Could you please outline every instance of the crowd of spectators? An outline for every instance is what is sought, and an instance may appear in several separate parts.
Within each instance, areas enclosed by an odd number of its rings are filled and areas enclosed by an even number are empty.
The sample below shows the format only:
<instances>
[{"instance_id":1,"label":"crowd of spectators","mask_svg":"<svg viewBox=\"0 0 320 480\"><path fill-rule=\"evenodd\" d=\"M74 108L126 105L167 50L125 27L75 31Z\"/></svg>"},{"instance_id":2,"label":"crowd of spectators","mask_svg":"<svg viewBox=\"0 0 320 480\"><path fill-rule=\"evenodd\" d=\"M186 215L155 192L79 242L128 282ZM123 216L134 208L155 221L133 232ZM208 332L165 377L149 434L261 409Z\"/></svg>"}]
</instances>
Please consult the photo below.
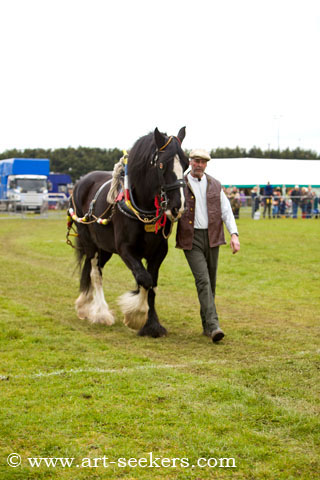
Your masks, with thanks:
<instances>
[{"instance_id":1,"label":"crowd of spectators","mask_svg":"<svg viewBox=\"0 0 320 480\"><path fill-rule=\"evenodd\" d=\"M250 197L247 196L244 190L240 190L236 187L225 188L224 190L230 202L235 218L239 218L241 208L245 206L251 205L251 214L252 218L260 218L261 214L265 218L286 218L291 217L295 219L301 214L301 218L307 219L314 218L320 218L320 212L319 208L320 196L309 186L309 188L296 186L290 189L282 189L279 187L273 187L269 182L263 187L255 186L250 193Z\"/></svg>"},{"instance_id":2,"label":"crowd of spectators","mask_svg":"<svg viewBox=\"0 0 320 480\"><path fill-rule=\"evenodd\" d=\"M319 196L313 191L311 186L301 188L297 185L283 194L280 187L273 188L269 181L268 183L261 193L261 201L264 205L263 214L264 219L267 213L269 218L276 218L287 217L298 218L299 208L301 209L301 218L311 218L314 216L319 217Z\"/></svg>"}]
</instances>

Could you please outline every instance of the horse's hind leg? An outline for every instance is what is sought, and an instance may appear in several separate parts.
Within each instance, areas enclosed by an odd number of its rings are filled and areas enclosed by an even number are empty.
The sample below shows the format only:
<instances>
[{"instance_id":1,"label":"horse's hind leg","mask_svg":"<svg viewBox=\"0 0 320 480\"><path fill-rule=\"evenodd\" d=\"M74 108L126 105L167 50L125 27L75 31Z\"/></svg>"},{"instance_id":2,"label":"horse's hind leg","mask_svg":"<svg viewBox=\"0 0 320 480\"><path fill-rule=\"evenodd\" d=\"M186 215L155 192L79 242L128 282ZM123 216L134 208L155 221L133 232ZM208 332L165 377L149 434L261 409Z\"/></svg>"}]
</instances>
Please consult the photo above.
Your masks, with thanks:
<instances>
[{"instance_id":1,"label":"horse's hind leg","mask_svg":"<svg viewBox=\"0 0 320 480\"><path fill-rule=\"evenodd\" d=\"M86 318L92 323L100 323L108 325L112 325L114 322L114 318L105 299L102 284L102 274L101 270L106 262L109 260L112 254L104 251L95 254L93 258L86 258L81 277L80 285L81 293L76 302L76 310L79 318Z\"/></svg>"},{"instance_id":2,"label":"horse's hind leg","mask_svg":"<svg viewBox=\"0 0 320 480\"><path fill-rule=\"evenodd\" d=\"M93 292L90 275L91 269L91 258L86 257L81 273L80 286L80 294L75 303L75 307L78 318L83 319L89 319L91 302L93 301Z\"/></svg>"},{"instance_id":3,"label":"horse's hind leg","mask_svg":"<svg viewBox=\"0 0 320 480\"><path fill-rule=\"evenodd\" d=\"M103 290L102 281L102 269L104 265L111 256L108 252L100 252L100 255L96 254L94 258L91 261L91 270L90 275L91 279L91 283L93 290L93 300L91 304L91 317L89 320L93 323L103 323L107 325L112 325L114 322L114 318L111 312L105 299Z\"/></svg>"}]
</instances>

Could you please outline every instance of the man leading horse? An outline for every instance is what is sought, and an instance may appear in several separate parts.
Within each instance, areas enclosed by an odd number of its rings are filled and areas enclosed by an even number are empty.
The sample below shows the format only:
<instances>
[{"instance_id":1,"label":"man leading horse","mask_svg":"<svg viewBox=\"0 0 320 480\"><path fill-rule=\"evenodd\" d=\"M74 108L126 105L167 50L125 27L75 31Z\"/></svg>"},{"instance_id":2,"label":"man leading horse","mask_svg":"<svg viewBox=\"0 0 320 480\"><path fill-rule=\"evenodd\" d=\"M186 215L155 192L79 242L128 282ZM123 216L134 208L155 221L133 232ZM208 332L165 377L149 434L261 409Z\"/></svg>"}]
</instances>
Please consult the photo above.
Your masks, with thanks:
<instances>
[{"instance_id":1,"label":"man leading horse","mask_svg":"<svg viewBox=\"0 0 320 480\"><path fill-rule=\"evenodd\" d=\"M223 225L224 222L231 236L230 246L234 254L240 250L240 245L238 231L230 203L223 191L220 182L204 172L211 157L205 150L197 149L190 152L190 164L191 170L189 174L185 176L186 185L185 190L186 212L179 221L177 230L176 247L183 249L195 280L200 306L200 312L204 334L211 338L213 342L218 342L224 337L224 333L220 327L215 302L216 277L218 264L219 246L225 244Z\"/></svg>"}]
</instances>

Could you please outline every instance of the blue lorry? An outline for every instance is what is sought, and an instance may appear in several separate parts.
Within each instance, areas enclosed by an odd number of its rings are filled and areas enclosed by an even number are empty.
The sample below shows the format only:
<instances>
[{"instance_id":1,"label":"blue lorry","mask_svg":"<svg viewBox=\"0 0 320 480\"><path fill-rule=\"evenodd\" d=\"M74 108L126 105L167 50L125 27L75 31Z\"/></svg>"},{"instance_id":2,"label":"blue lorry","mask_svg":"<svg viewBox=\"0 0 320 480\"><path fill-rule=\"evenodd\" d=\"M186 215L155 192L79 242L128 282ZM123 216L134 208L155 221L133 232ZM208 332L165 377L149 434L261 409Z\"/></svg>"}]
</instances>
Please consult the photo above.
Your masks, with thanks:
<instances>
[{"instance_id":1,"label":"blue lorry","mask_svg":"<svg viewBox=\"0 0 320 480\"><path fill-rule=\"evenodd\" d=\"M49 193L64 193L68 198L70 195L69 191L72 186L72 180L70 176L71 175L59 173L53 173L51 172L48 176L48 189Z\"/></svg>"},{"instance_id":2,"label":"blue lorry","mask_svg":"<svg viewBox=\"0 0 320 480\"><path fill-rule=\"evenodd\" d=\"M48 176L48 205L49 209L57 209L66 208L68 203L68 199L73 186L71 177L67 174L57 173L53 173L51 172Z\"/></svg>"},{"instance_id":3,"label":"blue lorry","mask_svg":"<svg viewBox=\"0 0 320 480\"><path fill-rule=\"evenodd\" d=\"M21 209L31 211L40 212L45 206L47 202L47 180L50 169L50 164L49 159L17 158L12 158L0 161L0 202L3 209Z\"/></svg>"}]
</instances>

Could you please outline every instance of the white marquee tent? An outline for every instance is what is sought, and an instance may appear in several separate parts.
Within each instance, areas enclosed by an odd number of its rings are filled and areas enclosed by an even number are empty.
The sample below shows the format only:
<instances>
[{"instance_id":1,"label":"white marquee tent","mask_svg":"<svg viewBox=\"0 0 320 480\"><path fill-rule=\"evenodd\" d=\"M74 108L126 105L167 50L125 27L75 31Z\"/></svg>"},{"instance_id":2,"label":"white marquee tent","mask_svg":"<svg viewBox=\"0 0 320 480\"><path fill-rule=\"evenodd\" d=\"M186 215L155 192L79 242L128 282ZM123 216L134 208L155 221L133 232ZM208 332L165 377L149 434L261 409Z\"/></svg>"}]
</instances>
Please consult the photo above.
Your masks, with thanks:
<instances>
[{"instance_id":1,"label":"white marquee tent","mask_svg":"<svg viewBox=\"0 0 320 480\"><path fill-rule=\"evenodd\" d=\"M291 187L295 185L304 186L320 187L320 160L302 160L280 159L250 158L221 158L217 159L213 158L208 162L206 172L221 182L225 186L236 186L240 188L251 188L256 185L263 187L269 180L272 186Z\"/></svg>"}]
</instances>

